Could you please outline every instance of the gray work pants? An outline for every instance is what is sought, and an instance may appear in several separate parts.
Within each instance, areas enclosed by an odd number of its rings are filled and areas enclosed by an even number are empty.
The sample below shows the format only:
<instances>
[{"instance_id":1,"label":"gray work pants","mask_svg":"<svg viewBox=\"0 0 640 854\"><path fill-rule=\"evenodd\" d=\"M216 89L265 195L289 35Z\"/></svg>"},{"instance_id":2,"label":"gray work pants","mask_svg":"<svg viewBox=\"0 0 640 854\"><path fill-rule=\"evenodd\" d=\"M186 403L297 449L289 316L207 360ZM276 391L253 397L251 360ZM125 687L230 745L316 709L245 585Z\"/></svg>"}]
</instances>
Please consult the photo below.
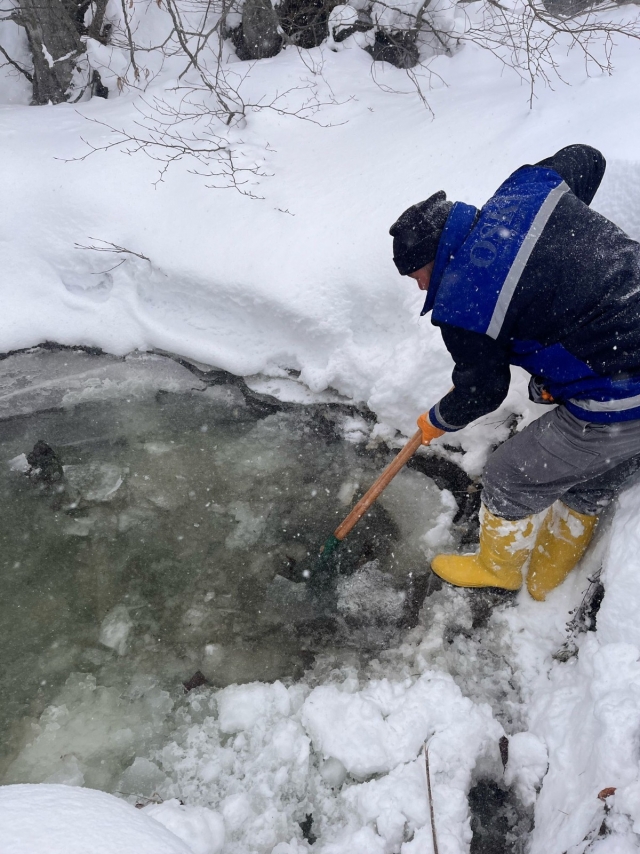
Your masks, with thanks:
<instances>
[{"instance_id":1,"label":"gray work pants","mask_svg":"<svg viewBox=\"0 0 640 854\"><path fill-rule=\"evenodd\" d=\"M564 406L558 406L529 425L498 448L489 458L483 474L483 501L493 514L509 520L516 520L543 511L560 498L565 505L583 514L596 515L603 511L623 487L640 469L640 420L605 425L586 422L574 417Z\"/></svg>"}]
</instances>

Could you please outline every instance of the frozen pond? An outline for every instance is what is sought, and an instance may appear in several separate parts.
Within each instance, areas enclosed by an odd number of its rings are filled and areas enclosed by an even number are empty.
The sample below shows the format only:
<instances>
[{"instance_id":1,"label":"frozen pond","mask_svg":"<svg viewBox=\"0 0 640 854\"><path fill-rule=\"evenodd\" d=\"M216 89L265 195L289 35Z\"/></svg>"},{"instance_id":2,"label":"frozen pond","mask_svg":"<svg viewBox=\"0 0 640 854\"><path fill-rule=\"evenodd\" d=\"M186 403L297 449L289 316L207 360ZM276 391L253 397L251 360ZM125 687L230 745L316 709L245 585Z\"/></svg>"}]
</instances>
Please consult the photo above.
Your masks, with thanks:
<instances>
[{"instance_id":1,"label":"frozen pond","mask_svg":"<svg viewBox=\"0 0 640 854\"><path fill-rule=\"evenodd\" d=\"M170 360L148 357L130 361L95 359L81 352L40 352L6 359L0 390L0 542L0 644L3 651L1 676L2 782L72 782L112 790L135 756L161 742L167 717L185 698L181 684L200 671L211 685L297 679L322 656L339 663L373 655L401 635L412 618L412 592L428 574L428 558L448 540L456 502L420 472L404 470L344 545L344 576L332 609L319 608L308 596L300 571L391 457L387 449L367 447L369 425L340 406L313 405L280 410L266 399L248 396L235 384L205 382ZM42 439L57 453L65 475L50 482L25 474L24 456Z\"/></svg>"}]
</instances>

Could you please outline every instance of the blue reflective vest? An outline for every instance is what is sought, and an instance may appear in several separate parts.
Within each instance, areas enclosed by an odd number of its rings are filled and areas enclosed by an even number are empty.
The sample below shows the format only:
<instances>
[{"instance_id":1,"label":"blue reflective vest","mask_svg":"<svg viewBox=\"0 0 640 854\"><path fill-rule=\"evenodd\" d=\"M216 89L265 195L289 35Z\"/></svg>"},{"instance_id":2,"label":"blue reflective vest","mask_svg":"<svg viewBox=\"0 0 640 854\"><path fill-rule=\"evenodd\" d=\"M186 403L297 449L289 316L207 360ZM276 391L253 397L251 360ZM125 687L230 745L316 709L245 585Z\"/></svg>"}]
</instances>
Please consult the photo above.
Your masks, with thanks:
<instances>
[{"instance_id":1,"label":"blue reflective vest","mask_svg":"<svg viewBox=\"0 0 640 854\"><path fill-rule=\"evenodd\" d=\"M547 346L535 341L515 339L504 326L510 304L529 258L551 215L569 187L555 171L542 166L525 166L513 173L501 186L481 210L459 202L453 206L442 234L422 315L432 310L432 322L437 325L446 324L500 339L508 354L510 362L541 378L546 389L557 402L561 402L575 415L584 420L603 423L640 418L640 377L607 377L596 374L587 364L567 350L560 341Z\"/></svg>"}]
</instances>

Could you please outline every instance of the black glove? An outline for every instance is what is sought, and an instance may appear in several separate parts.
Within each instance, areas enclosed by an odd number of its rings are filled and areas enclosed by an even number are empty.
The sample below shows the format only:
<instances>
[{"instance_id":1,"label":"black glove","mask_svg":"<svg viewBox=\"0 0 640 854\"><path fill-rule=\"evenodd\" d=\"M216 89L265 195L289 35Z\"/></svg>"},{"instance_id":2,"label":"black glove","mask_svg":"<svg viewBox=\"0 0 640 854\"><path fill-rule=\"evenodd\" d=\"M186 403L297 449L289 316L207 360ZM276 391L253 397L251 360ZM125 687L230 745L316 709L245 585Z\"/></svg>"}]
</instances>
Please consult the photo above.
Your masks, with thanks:
<instances>
[{"instance_id":1,"label":"black glove","mask_svg":"<svg viewBox=\"0 0 640 854\"><path fill-rule=\"evenodd\" d=\"M529 399L534 403L550 405L558 402L550 394L545 387L543 378L538 376L532 376L529 382L528 389Z\"/></svg>"}]
</instances>

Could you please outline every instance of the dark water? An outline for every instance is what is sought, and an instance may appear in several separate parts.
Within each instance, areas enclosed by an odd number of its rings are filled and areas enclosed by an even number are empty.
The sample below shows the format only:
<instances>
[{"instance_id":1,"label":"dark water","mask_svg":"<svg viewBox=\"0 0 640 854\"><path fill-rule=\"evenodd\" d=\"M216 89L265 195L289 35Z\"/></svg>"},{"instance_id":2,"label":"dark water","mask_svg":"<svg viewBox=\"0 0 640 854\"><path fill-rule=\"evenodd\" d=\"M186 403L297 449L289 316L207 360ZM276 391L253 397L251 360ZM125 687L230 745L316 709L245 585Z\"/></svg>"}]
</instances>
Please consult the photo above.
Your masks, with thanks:
<instances>
[{"instance_id":1,"label":"dark water","mask_svg":"<svg viewBox=\"0 0 640 854\"><path fill-rule=\"evenodd\" d=\"M388 641L402 626L407 607L407 579L425 575L429 560L455 512L451 500L420 472L404 471L347 542L345 568L351 574L340 587L332 616L320 611L306 596L299 572L390 457L340 439L340 417L328 407L267 414L258 410L234 386L215 386L205 391L86 403L0 422L0 641L3 652L0 681L4 781L75 780L104 788L145 741L156 737L182 683L199 670L212 685L300 676L319 651L350 646L364 652ZM53 446L65 468L61 483L46 484L20 471L19 457L41 439ZM92 723L99 708L102 724Z\"/></svg>"}]
</instances>

